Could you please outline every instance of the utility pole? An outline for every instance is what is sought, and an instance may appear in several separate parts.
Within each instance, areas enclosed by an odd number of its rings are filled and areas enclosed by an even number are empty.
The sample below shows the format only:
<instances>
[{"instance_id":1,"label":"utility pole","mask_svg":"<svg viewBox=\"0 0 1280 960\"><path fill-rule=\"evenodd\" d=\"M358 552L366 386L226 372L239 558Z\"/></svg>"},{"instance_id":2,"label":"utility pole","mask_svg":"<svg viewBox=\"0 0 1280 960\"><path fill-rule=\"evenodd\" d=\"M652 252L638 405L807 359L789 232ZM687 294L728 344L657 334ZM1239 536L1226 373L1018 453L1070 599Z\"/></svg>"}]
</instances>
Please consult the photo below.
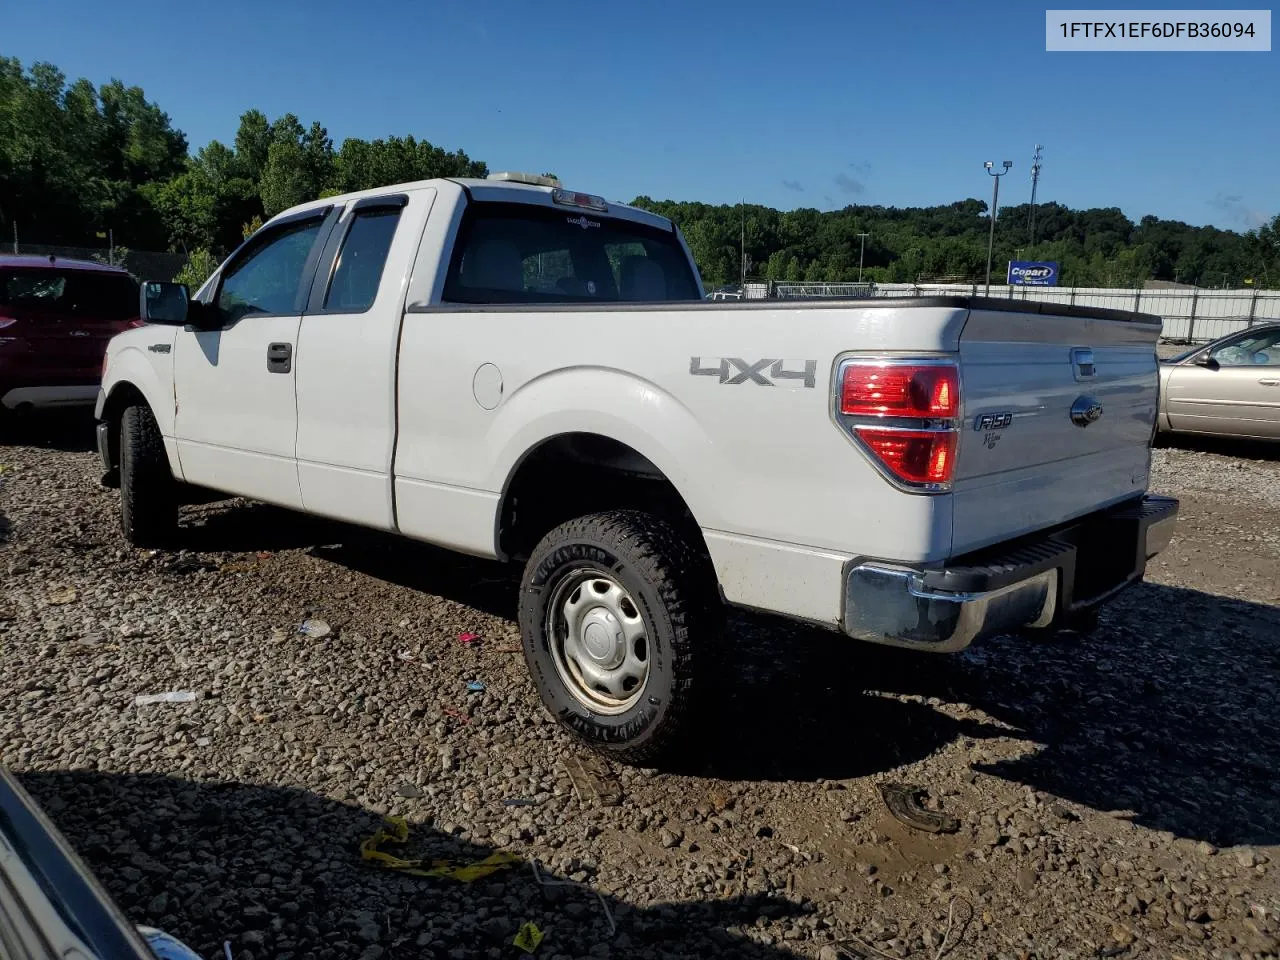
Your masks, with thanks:
<instances>
[{"instance_id":1,"label":"utility pole","mask_svg":"<svg viewBox=\"0 0 1280 960\"><path fill-rule=\"evenodd\" d=\"M13 222L13 251L16 256L19 252L18 225L15 219Z\"/></svg>"},{"instance_id":2,"label":"utility pole","mask_svg":"<svg viewBox=\"0 0 1280 960\"><path fill-rule=\"evenodd\" d=\"M1035 239L1035 218L1038 181L1041 167L1041 155L1042 145L1036 143L1032 166L1032 186L1030 204L1029 223L1030 245L1034 247Z\"/></svg>"},{"instance_id":3,"label":"utility pole","mask_svg":"<svg viewBox=\"0 0 1280 960\"><path fill-rule=\"evenodd\" d=\"M740 205L741 220L740 251L741 282L743 295L745 296L746 264L745 253L745 198L743 198Z\"/></svg>"},{"instance_id":4,"label":"utility pole","mask_svg":"<svg viewBox=\"0 0 1280 960\"><path fill-rule=\"evenodd\" d=\"M865 240L869 234L867 233L860 233L856 235L861 239L858 283L862 283L863 266L865 251Z\"/></svg>"},{"instance_id":5,"label":"utility pole","mask_svg":"<svg viewBox=\"0 0 1280 960\"><path fill-rule=\"evenodd\" d=\"M109 242L109 264L114 266L114 241L113 228L109 228L108 232Z\"/></svg>"},{"instance_id":6,"label":"utility pole","mask_svg":"<svg viewBox=\"0 0 1280 960\"><path fill-rule=\"evenodd\" d=\"M1003 164L1003 171L998 173L994 171L994 164L990 161L984 162L984 167L989 175L994 178L993 197L990 213L990 224L989 241L986 274L986 283L985 296L990 296L990 284L994 237L994 233L997 215L998 203L999 178L1008 173L1012 166L1012 161L1005 160Z\"/></svg>"}]
</instances>

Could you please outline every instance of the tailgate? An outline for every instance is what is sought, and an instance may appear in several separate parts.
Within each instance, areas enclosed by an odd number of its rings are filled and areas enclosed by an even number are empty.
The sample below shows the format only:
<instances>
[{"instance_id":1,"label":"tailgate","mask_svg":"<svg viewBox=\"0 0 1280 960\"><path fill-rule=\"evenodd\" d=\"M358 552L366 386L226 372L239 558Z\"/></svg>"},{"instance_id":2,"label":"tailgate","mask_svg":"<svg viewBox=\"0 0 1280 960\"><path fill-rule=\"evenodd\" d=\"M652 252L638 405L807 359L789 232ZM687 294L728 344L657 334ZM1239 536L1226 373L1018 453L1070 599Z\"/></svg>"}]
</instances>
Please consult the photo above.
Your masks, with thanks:
<instances>
[{"instance_id":1,"label":"tailgate","mask_svg":"<svg viewBox=\"0 0 1280 960\"><path fill-rule=\"evenodd\" d=\"M1135 315L1120 319L974 308L961 334L959 349L965 417L959 440L954 487L953 556L1070 520L1146 491L1158 387L1155 345L1161 328L1158 318ZM1047 312L1054 304L1036 305Z\"/></svg>"}]
</instances>

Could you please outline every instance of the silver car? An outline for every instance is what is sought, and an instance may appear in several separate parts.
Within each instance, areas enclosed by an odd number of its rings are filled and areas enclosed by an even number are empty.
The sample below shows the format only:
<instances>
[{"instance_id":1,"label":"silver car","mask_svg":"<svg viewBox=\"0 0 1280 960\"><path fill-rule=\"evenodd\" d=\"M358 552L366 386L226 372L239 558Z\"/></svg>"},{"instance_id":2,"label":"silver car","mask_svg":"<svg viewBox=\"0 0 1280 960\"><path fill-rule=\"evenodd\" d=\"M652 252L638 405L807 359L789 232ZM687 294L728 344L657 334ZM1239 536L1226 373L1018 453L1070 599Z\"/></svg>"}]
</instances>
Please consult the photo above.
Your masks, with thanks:
<instances>
[{"instance_id":1,"label":"silver car","mask_svg":"<svg viewBox=\"0 0 1280 960\"><path fill-rule=\"evenodd\" d=\"M28 960L201 960L198 954L172 936L149 926L131 927L102 886L31 797L11 774L0 766L0 958L24 958Z\"/></svg>"},{"instance_id":2,"label":"silver car","mask_svg":"<svg viewBox=\"0 0 1280 960\"><path fill-rule=\"evenodd\" d=\"M1160 386L1158 428L1163 433L1185 433L1280 441L1280 322L1253 326L1160 362Z\"/></svg>"}]
</instances>

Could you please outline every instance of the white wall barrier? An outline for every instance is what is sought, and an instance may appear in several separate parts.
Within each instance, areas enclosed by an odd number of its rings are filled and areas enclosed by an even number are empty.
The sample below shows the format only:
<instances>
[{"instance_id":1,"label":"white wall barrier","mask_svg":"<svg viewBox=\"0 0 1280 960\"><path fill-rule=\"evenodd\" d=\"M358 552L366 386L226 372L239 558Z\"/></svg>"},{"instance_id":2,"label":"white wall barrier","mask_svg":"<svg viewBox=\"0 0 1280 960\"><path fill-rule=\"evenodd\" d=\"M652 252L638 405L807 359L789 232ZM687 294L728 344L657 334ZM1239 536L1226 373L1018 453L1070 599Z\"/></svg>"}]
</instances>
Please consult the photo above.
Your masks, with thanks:
<instances>
[{"instance_id":1,"label":"white wall barrier","mask_svg":"<svg viewBox=\"0 0 1280 960\"><path fill-rule=\"evenodd\" d=\"M1154 314L1163 318L1162 339L1198 342L1209 341L1256 323L1280 320L1280 291L1249 289L1194 289L1190 290L1045 287L991 285L991 297L1071 304ZM955 295L976 296L985 294L985 284L882 283L871 285L774 282L772 295L780 297L868 296L885 297ZM768 294L763 290L748 289L748 298ZM766 288L766 284L750 285Z\"/></svg>"}]
</instances>

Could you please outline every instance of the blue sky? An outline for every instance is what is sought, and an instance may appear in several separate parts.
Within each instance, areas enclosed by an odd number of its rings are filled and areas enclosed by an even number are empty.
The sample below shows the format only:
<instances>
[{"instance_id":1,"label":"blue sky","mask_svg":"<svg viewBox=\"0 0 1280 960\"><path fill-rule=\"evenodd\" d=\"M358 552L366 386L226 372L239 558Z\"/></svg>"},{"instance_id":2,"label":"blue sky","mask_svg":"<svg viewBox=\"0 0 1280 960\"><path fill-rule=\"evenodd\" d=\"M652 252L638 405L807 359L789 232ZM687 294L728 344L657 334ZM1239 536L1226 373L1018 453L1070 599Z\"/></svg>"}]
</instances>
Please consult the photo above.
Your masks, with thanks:
<instances>
[{"instance_id":1,"label":"blue sky","mask_svg":"<svg viewBox=\"0 0 1280 960\"><path fill-rule=\"evenodd\" d=\"M240 112L251 107L324 123L334 140L410 133L450 149L460 147L494 169L553 170L570 186L625 201L642 194L659 198L830 208L852 203L926 205L991 194L982 161L1015 161L1001 188L1001 204L1027 201L1033 144L1045 144L1040 198L1078 206L1118 206L1134 218L1147 214L1242 230L1280 211L1280 53L1046 53L1043 6L1023 3L791 1L601 3L584 0L360 0L268 0L181 4L148 0L62 0L53 17L42 3L7 4L0 52L29 63L40 58L98 84L114 76L145 88L196 146L233 138Z\"/></svg>"}]
</instances>

